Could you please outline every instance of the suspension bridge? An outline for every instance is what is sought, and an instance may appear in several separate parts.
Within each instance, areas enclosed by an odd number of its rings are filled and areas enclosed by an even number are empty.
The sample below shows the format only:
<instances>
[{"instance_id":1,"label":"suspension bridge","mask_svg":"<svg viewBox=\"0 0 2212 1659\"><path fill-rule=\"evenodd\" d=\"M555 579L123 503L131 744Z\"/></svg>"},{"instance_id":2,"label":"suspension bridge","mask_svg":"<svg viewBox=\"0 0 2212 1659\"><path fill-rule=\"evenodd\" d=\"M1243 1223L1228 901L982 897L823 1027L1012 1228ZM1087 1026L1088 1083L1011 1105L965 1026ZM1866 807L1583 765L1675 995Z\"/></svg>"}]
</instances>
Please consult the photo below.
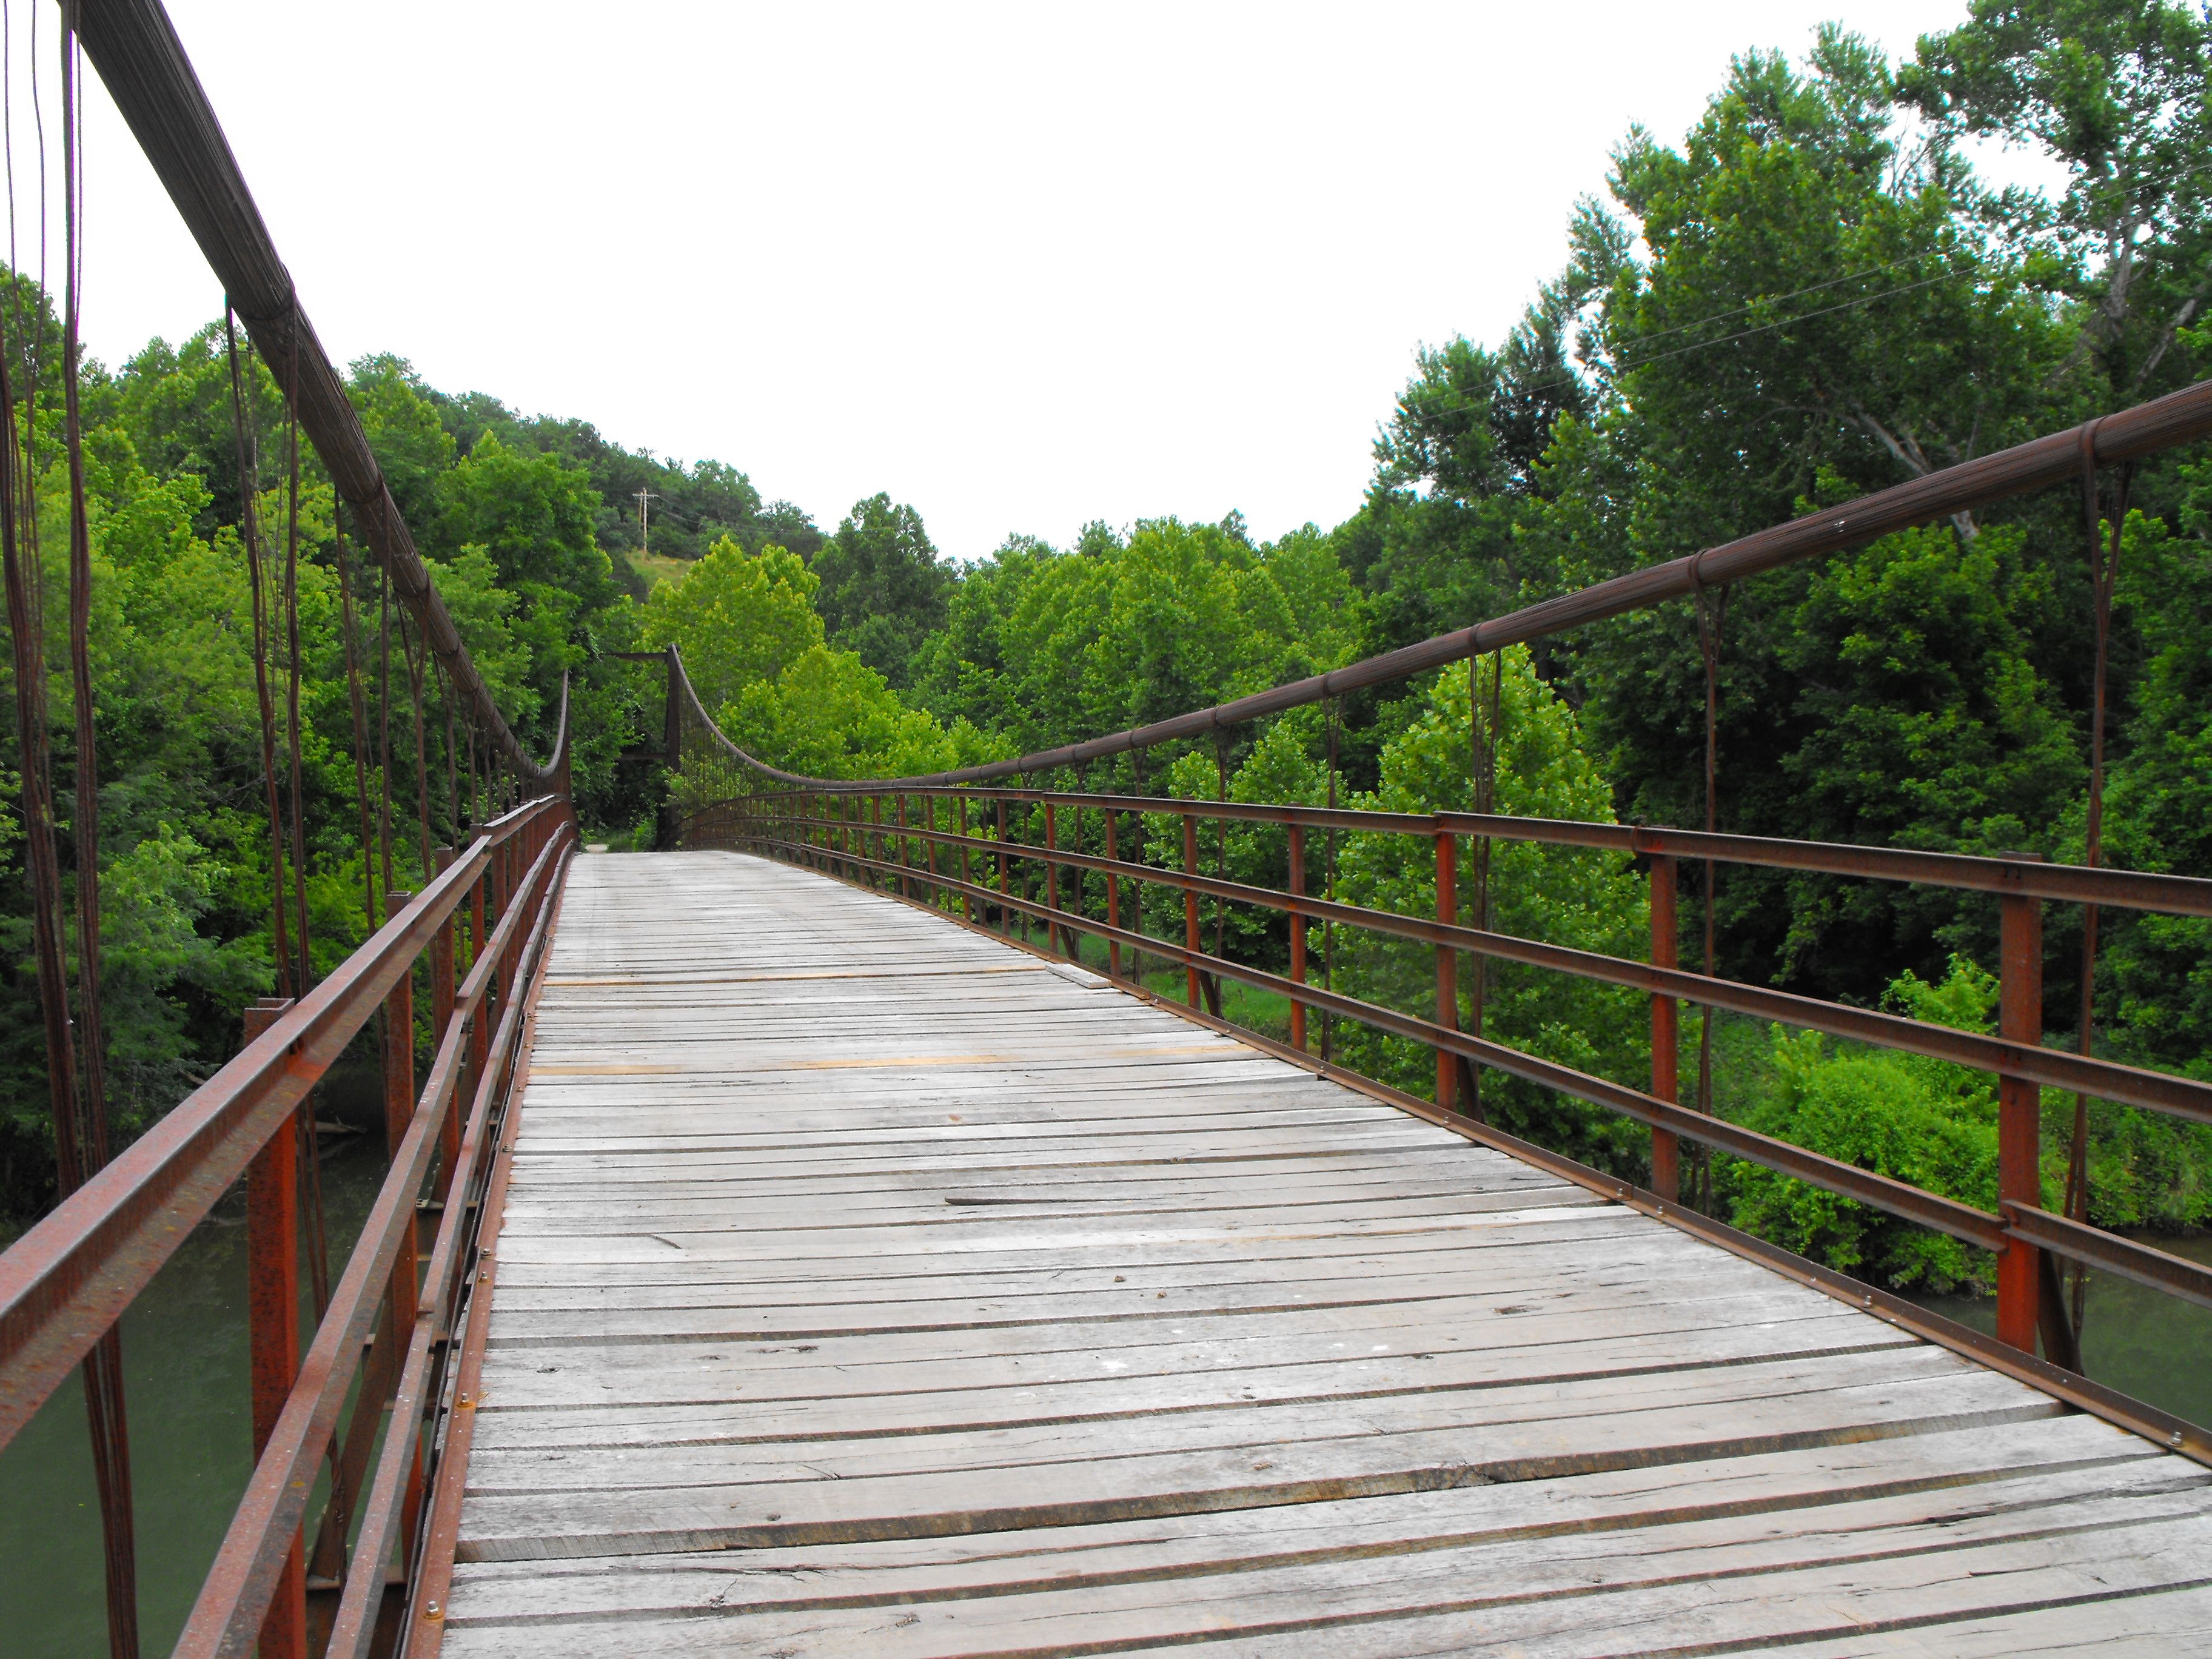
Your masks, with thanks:
<instances>
[{"instance_id":1,"label":"suspension bridge","mask_svg":"<svg viewBox=\"0 0 2212 1659\"><path fill-rule=\"evenodd\" d=\"M65 1196L0 1260L0 1443L83 1370L118 1659L137 1652L129 1425L117 1322L226 1192L246 1192L255 1468L174 1651L184 1656L1078 1655L1195 1648L1235 1655L2212 1652L2212 1433L2084 1375L2064 1281L2087 1267L2211 1307L2212 1270L2043 1206L2042 1091L2212 1122L2212 1085L2043 1042L2044 921L2054 907L2212 916L2212 880L2082 866L1500 816L1477 775L1464 813L1353 810L1327 805L1148 795L1142 757L1638 610L2038 490L2080 490L2094 559L2108 474L2212 434L2209 384L1325 676L1050 752L927 778L835 781L777 772L729 743L666 651L661 851L585 854L570 795L567 710L550 761L528 755L467 654L173 32L155 0L83 0L64 16L174 199L422 647L461 707L493 787L470 787L469 833L422 856L428 878L338 969L246 1012L241 1052L127 1149L74 1132L99 1099L96 952L68 973L49 767L24 718L26 818ZM1985 1035L1725 980L1676 959L1686 866L1770 868L1977 894L2001 919L2000 1026ZM1999 1079L1999 1203L1983 1210L1700 1113L1676 1077L1684 1013L1715 1009L1976 1068ZM1722 1224L1684 1195L1715 1149L1989 1252L1999 1288L1990 1335ZM1491 849L1505 841L1590 849L1646 873L1652 949L1636 961L1498 932L1485 895ZM389 1172L349 1257L323 1272L301 1224L313 1091L350 1043L381 1028ZM1649 1006L1649 1075L1599 1078L1485 1036L1485 969L1498 963L1606 984ZM1586 1166L1488 1122L1483 1086L1515 1078L1649 1128L1650 1187ZM1433 914L1398 914L1338 896L1338 840L1401 836L1435 868ZM1382 939L1434 977L1419 1008L1355 996L1332 969L1334 939ZM1433 1082L1413 1095L1346 1063L1353 1029L1433 1054ZM15 466L0 477L17 685L44 684L21 592ZM1279 881L1242 882L1204 854L1233 826L1280 836ZM1255 965L1223 942L1231 911L1288 924L1287 968ZM283 945L283 757L264 698L265 768ZM1226 988L1280 998L1287 1031L1243 1027ZM1133 792L1085 788L1085 769L1127 758ZM411 1051L420 997L434 1042L427 1066Z\"/></svg>"}]
</instances>

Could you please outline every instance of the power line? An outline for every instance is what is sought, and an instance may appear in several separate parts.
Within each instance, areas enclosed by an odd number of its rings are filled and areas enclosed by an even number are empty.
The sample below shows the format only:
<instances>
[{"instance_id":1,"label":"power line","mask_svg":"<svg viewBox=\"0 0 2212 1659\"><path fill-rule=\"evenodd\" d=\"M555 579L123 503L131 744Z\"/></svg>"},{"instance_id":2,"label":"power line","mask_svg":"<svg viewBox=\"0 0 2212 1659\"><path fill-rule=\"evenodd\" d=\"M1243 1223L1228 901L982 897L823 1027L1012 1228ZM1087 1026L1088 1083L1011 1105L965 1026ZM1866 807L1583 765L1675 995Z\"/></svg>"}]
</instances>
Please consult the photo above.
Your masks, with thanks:
<instances>
[{"instance_id":1,"label":"power line","mask_svg":"<svg viewBox=\"0 0 2212 1659\"><path fill-rule=\"evenodd\" d=\"M1721 312L1639 337L1646 343L1747 313L1764 305L1778 303L1824 290L1846 283L1877 276L1931 256L1925 253L1913 253L1881 265L1841 276L1778 295L1765 295L1729 311Z\"/></svg>"},{"instance_id":2,"label":"power line","mask_svg":"<svg viewBox=\"0 0 2212 1659\"><path fill-rule=\"evenodd\" d=\"M1637 369L1711 347L1737 342L1766 332L1929 287L1945 279L1946 272L1859 296L1853 299L1723 336L1612 365L1606 372L1616 378ZM1845 277L1776 296L1771 296L1732 311L1644 337L1655 338L1755 309L1759 306L1832 287ZM1559 386L1583 384L1580 375L1571 374L1500 390L1522 394L1543 392ZM1471 400L1445 413L1471 412L1476 406ZM1875 267L1876 271L1896 266Z\"/></svg>"}]
</instances>

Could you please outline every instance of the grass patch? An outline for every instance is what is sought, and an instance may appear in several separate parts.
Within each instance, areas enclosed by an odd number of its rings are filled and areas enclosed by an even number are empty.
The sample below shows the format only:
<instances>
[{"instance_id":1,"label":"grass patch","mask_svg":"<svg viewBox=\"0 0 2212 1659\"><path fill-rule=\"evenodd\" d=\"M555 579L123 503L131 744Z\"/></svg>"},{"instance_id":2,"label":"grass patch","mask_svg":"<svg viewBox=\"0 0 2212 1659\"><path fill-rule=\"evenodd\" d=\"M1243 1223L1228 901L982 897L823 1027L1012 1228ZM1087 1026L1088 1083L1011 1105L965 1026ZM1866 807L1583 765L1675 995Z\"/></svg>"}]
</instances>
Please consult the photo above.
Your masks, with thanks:
<instances>
[{"instance_id":1,"label":"grass patch","mask_svg":"<svg viewBox=\"0 0 2212 1659\"><path fill-rule=\"evenodd\" d=\"M631 549L626 555L633 566L644 579L649 590L665 581L678 579L690 569L690 561L667 556L651 555Z\"/></svg>"},{"instance_id":2,"label":"grass patch","mask_svg":"<svg viewBox=\"0 0 2212 1659\"><path fill-rule=\"evenodd\" d=\"M1289 1043L1291 1003L1288 995L1225 980L1222 983L1222 1016L1230 1022L1277 1042ZM1185 971L1181 966L1158 966L1156 958L1147 958L1152 964L1140 981L1145 988L1165 999L1179 1002L1185 1000L1188 988ZM1082 934L1079 942L1079 965L1104 975L1110 962L1106 941ZM1044 934L1040 927L1036 939L1041 944ZM1133 952L1125 946L1125 963Z\"/></svg>"}]
</instances>

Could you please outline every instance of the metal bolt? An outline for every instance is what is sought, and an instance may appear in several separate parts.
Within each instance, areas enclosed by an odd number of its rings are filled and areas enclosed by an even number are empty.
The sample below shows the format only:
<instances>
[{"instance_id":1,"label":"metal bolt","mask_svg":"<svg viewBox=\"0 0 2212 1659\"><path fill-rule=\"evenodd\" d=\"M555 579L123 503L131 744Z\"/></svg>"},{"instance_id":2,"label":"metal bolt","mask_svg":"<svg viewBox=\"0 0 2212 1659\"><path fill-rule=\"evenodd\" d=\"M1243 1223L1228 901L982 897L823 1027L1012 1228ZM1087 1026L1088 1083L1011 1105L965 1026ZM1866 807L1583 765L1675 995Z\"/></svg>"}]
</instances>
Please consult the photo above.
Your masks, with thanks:
<instances>
[{"instance_id":1,"label":"metal bolt","mask_svg":"<svg viewBox=\"0 0 2212 1659\"><path fill-rule=\"evenodd\" d=\"M1870 1292L1863 1297L1863 1306L1870 1310L1874 1304L1874 1299Z\"/></svg>"},{"instance_id":2,"label":"metal bolt","mask_svg":"<svg viewBox=\"0 0 2212 1659\"><path fill-rule=\"evenodd\" d=\"M426 1620L434 1620L442 1617L442 1609L440 1602L433 1599L425 1604L423 1616Z\"/></svg>"},{"instance_id":3,"label":"metal bolt","mask_svg":"<svg viewBox=\"0 0 2212 1659\"><path fill-rule=\"evenodd\" d=\"M2179 1449L2183 1444L2184 1436L2182 1431L2175 1430L2170 1436L2170 1443Z\"/></svg>"}]
</instances>

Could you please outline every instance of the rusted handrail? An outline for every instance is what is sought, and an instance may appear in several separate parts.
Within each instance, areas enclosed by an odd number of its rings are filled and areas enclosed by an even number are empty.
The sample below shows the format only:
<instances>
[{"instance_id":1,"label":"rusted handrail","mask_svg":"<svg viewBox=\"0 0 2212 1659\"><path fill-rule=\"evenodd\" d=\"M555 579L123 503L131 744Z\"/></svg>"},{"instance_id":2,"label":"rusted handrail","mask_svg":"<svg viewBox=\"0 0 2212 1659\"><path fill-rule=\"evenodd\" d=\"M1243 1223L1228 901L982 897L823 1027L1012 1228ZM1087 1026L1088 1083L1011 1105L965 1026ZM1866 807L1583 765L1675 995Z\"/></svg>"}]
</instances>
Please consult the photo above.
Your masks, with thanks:
<instances>
[{"instance_id":1,"label":"rusted handrail","mask_svg":"<svg viewBox=\"0 0 2212 1659\"><path fill-rule=\"evenodd\" d=\"M1999 1254L2014 1241L2120 1273L2136 1281L2212 1306L2212 1268L2014 1202L1996 1215L1633 1089L1434 1022L1003 890L843 848L829 854L838 863L1029 915L1053 927L1068 927L1186 968L1243 982L1613 1110L1654 1128L1712 1146L1780 1173ZM1106 860L1038 845L965 837L969 850L1107 873L1118 878L1256 903L1401 937L1437 943L1727 1008L2004 1074L2033 1074L2045 1062L2080 1066L2080 1058L2046 1048L2024 1049L1984 1036L1558 946L1227 882L1149 864ZM2136 1103L2203 1118L2212 1091L2192 1080L2095 1061L2100 1086L2146 1079L2187 1090L2187 1109L2147 1097ZM916 827L782 816L802 829L853 830L958 843L963 836ZM799 856L823 854L823 847L761 825L738 828L733 840ZM2081 1086L2070 1068L2051 1086ZM975 799L994 799L1001 791L977 791ZM755 797L763 807L785 798Z\"/></svg>"},{"instance_id":2,"label":"rusted handrail","mask_svg":"<svg viewBox=\"0 0 2212 1659\"><path fill-rule=\"evenodd\" d=\"M471 1282L471 1252L481 1258L481 1247L468 1233L470 1219L482 1220L476 1205L448 1202L425 1272L415 1329L392 1411L394 1423L419 1421L441 1372L433 1358L434 1344L447 1345L458 1318L461 1287ZM402 1497L411 1462L412 1442L389 1437L380 1457L325 1654L366 1656L375 1632L383 1584L381 1570L402 1530ZM491 1048L495 1061L479 1081L448 1190L479 1197L490 1172L485 1139L497 1131L493 1117L516 1065L527 997L517 994L505 1001ZM556 870L544 879L530 936L511 966L514 978L527 985L544 964L543 952L560 895L561 874ZM480 1000L495 961L506 960L506 945L496 939L474 994ZM572 838L541 854L540 866L556 853L563 864L575 854ZM427 1091L419 1119L432 1122L443 1109ZM527 892L541 891L534 870ZM461 1035L457 1022L449 1039L457 1043Z\"/></svg>"},{"instance_id":3,"label":"rusted handrail","mask_svg":"<svg viewBox=\"0 0 2212 1659\"><path fill-rule=\"evenodd\" d=\"M941 845L989 848L1008 857L1172 889L1453 949L1755 1017L1984 1071L2024 1077L2037 1084L2212 1123L2212 1084L1794 994L1459 925L1251 885L1156 865L1102 858L1064 848L990 842L908 823L892 831L898 837ZM1389 827L1399 833L1425 836L1453 831L1449 821L1463 815L1445 814ZM1155 815L1201 816L1192 803L1148 802L1145 809ZM836 829L838 821L798 813L777 820L803 829ZM1534 835L1525 839L1553 844L1583 845L1570 836ZM1069 912L1054 909L1054 921L1069 924ZM1095 924L1079 919L1071 924L1090 933ZM976 792L976 799L994 799L998 792ZM2124 900L2106 896L2099 902L2118 906Z\"/></svg>"},{"instance_id":4,"label":"rusted handrail","mask_svg":"<svg viewBox=\"0 0 2212 1659\"><path fill-rule=\"evenodd\" d=\"M916 799L992 800L1267 824L1274 827L1431 835L1438 833L1615 851L1626 855L1778 868L2184 915L2212 916L2212 879L2114 867L2055 864L2033 860L1692 831L1670 828L1453 811L1419 813L998 787L859 783L811 784L804 789L736 795L693 809L702 812L744 800L900 793ZM903 833L920 836L926 832L910 825Z\"/></svg>"},{"instance_id":5,"label":"rusted handrail","mask_svg":"<svg viewBox=\"0 0 2212 1659\"><path fill-rule=\"evenodd\" d=\"M331 1440L379 1304L387 1291L406 1231L414 1225L415 1200L437 1152L439 1129L459 1083L470 1030L495 975L507 976L525 917L535 918L520 962L525 974L544 943L562 866L574 842L568 822L556 823L458 999L412 1118L270 1442L259 1460L175 1650L177 1658L249 1653L305 1510L316 1466ZM407 1470L413 1462L431 1341L452 1296L451 1270L461 1253L466 1206L454 1200L446 1207L423 1286L386 1443L347 1584L348 1598L373 1591L379 1602ZM479 1081L471 1127L477 1131L511 1063L517 997L506 1002L491 1065ZM380 1543L365 1585L357 1583L364 1549ZM386 1479L396 1457L403 1479ZM456 1170L455 1193L468 1172Z\"/></svg>"},{"instance_id":6,"label":"rusted handrail","mask_svg":"<svg viewBox=\"0 0 2212 1659\"><path fill-rule=\"evenodd\" d=\"M148 1282L374 1015L483 873L495 849L544 815L567 811L567 803L549 796L525 805L487 825L475 843L338 969L0 1257L0 1446L7 1443Z\"/></svg>"}]
</instances>

